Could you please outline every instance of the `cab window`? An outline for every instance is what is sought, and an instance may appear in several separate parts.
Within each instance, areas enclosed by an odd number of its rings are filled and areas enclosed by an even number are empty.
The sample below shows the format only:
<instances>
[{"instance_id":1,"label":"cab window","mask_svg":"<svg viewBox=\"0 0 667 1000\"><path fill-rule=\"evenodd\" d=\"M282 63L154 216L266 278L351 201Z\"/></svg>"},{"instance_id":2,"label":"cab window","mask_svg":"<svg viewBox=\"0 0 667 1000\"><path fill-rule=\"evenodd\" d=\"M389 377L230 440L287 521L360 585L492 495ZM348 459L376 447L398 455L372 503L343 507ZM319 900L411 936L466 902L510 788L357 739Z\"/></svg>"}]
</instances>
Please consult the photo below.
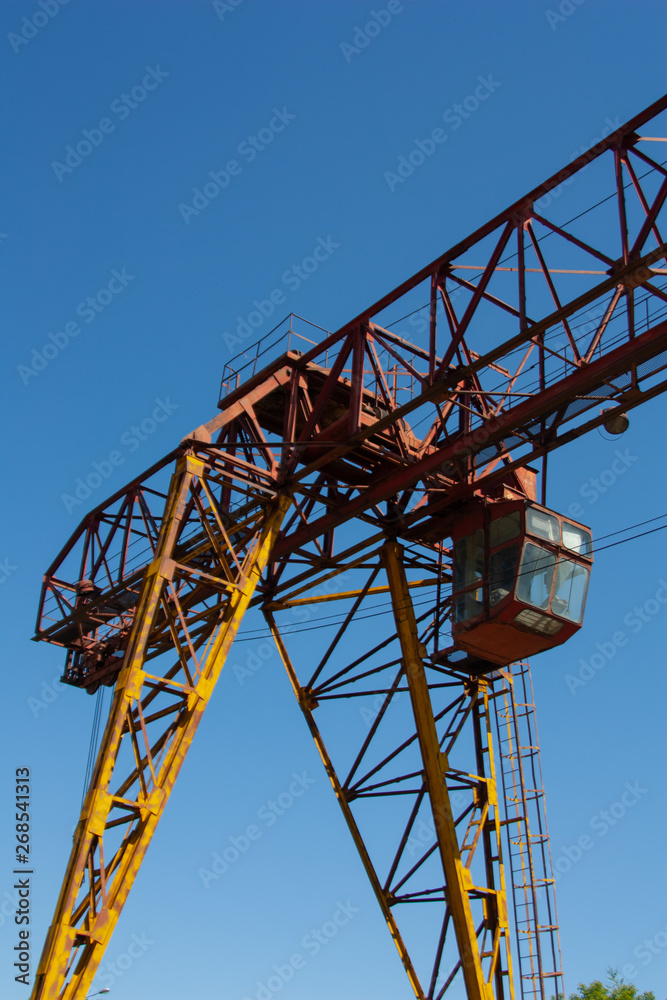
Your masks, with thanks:
<instances>
[{"instance_id":1,"label":"cab window","mask_svg":"<svg viewBox=\"0 0 667 1000\"><path fill-rule=\"evenodd\" d=\"M547 609L552 587L556 562L556 556L541 547L527 541L524 548L517 584L516 593L518 600L540 609Z\"/></svg>"},{"instance_id":2,"label":"cab window","mask_svg":"<svg viewBox=\"0 0 667 1000\"><path fill-rule=\"evenodd\" d=\"M515 582L519 548L516 543L494 552L489 559L489 598L490 606L494 606L512 592Z\"/></svg>"},{"instance_id":3,"label":"cab window","mask_svg":"<svg viewBox=\"0 0 667 1000\"><path fill-rule=\"evenodd\" d=\"M559 524L557 518L543 511L533 507L528 507L526 514L526 526L527 532L552 542L556 544L560 544L560 533Z\"/></svg>"},{"instance_id":4,"label":"cab window","mask_svg":"<svg viewBox=\"0 0 667 1000\"><path fill-rule=\"evenodd\" d=\"M479 529L458 540L454 547L454 621L463 621L480 614L483 609L482 588L481 584L484 567L484 539L483 530ZM455 593L459 591L466 591L463 593Z\"/></svg>"},{"instance_id":5,"label":"cab window","mask_svg":"<svg viewBox=\"0 0 667 1000\"><path fill-rule=\"evenodd\" d=\"M572 551L580 554L589 556L592 555L592 541L591 534L585 529L565 521L562 522L562 531L563 545Z\"/></svg>"},{"instance_id":6,"label":"cab window","mask_svg":"<svg viewBox=\"0 0 667 1000\"><path fill-rule=\"evenodd\" d=\"M551 609L553 614L577 623L582 621L589 576L589 568L568 559L561 558L557 565L555 586Z\"/></svg>"},{"instance_id":7,"label":"cab window","mask_svg":"<svg viewBox=\"0 0 667 1000\"><path fill-rule=\"evenodd\" d=\"M489 532L489 544L491 549L496 547L517 537L520 531L520 511L515 511L491 522Z\"/></svg>"}]
</instances>

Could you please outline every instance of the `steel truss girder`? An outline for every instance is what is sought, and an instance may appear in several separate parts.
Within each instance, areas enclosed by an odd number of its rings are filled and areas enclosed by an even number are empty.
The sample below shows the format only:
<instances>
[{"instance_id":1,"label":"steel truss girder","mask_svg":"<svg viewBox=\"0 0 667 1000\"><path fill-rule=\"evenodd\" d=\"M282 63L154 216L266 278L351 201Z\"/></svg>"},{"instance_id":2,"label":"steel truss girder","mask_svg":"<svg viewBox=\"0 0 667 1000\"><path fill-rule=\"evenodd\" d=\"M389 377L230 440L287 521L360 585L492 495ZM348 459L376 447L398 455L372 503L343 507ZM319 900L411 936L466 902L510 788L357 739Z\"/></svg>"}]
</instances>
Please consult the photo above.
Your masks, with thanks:
<instances>
[{"instance_id":1,"label":"steel truss girder","mask_svg":"<svg viewBox=\"0 0 667 1000\"><path fill-rule=\"evenodd\" d=\"M65 878L35 980L32 1000L71 1000L82 997L90 985L129 892L251 598L267 562L290 498L282 495L271 502L251 500L242 524L230 538L208 482L211 468L193 454L180 457L170 487L155 556L146 572L128 645L96 763L83 806ZM194 508L198 513L204 541L184 553L183 531ZM205 614L200 606L202 576L213 582L216 593ZM178 658L161 667L158 655L166 634Z\"/></svg>"},{"instance_id":2,"label":"steel truss girder","mask_svg":"<svg viewBox=\"0 0 667 1000\"><path fill-rule=\"evenodd\" d=\"M604 423L606 406L625 412L665 391L667 380L656 381L667 365L665 218L667 214L667 169L649 155L655 143L642 143L642 134L667 107L664 97L530 193L470 235L319 344L272 359L260 372L255 361L235 374L218 416L197 428L181 447L225 451L241 469L263 465L264 484L278 480L312 507L281 536L277 556L287 556L354 517L374 521L381 531L387 526L377 507L391 501L404 538L420 538L421 523L436 515L443 519L479 489L488 493L510 469L524 467ZM72 630L62 629L62 621L78 624L70 577L61 578L61 568L77 547L96 556L83 559L78 579L99 576L106 591L111 585L103 563L107 537L131 524L130 534L154 546L155 527L150 523L162 501L149 484L165 463L161 463L90 514L46 574L38 618L37 636L72 648ZM554 200L555 214L539 202L584 171L605 167L612 192L599 209L606 214L594 240L580 222L560 223L564 200ZM428 294L428 346L413 345L387 326L386 309L410 311L421 293ZM118 583L137 588L142 567L119 574ZM142 515L132 519L133 499L143 501ZM489 328L500 331L489 343Z\"/></svg>"},{"instance_id":3,"label":"steel truss girder","mask_svg":"<svg viewBox=\"0 0 667 1000\"><path fill-rule=\"evenodd\" d=\"M432 447L426 454L413 456L412 461L387 470L384 476L377 476L353 498L332 508L319 518L311 520L280 541L276 555L281 557L350 519L364 514L376 505L429 480L440 493L437 499L417 507L401 517L403 530L417 525L435 512L444 513L459 505L476 490L488 490L511 469L524 466L603 423L606 417L600 414L578 427L558 434L556 426L551 426L549 437L527 435L528 428L538 429L541 421L551 419L568 407L570 401L582 398L584 402L580 411L595 408L598 387L614 380L667 350L667 320L590 364L578 369L535 396L479 422L474 430ZM446 390L436 385L424 391L417 399L399 408L343 445L331 448L327 457L313 462L288 481L292 490L298 489L300 480L334 458L348 454L364 439L392 422L403 418L430 399L446 397ZM618 412L631 409L667 388L667 382L662 382L656 390L642 392L634 385L629 386ZM475 474L468 479L454 475L450 469L457 461L473 459L481 453L485 456ZM523 445L523 453L517 458L513 458L508 441L515 453Z\"/></svg>"}]
</instances>

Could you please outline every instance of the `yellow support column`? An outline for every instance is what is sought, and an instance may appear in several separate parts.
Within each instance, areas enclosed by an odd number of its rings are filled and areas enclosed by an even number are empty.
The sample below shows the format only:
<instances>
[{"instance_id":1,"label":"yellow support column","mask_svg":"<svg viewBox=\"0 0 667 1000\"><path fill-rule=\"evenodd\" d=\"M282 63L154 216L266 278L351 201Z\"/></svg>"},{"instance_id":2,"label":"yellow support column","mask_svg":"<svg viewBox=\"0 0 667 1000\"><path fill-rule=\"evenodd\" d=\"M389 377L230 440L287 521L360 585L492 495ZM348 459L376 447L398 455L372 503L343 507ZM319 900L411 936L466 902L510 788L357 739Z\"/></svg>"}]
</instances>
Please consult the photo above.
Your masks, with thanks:
<instances>
[{"instance_id":1,"label":"yellow support column","mask_svg":"<svg viewBox=\"0 0 667 1000\"><path fill-rule=\"evenodd\" d=\"M207 466L193 454L179 460L171 483L155 558L146 571L130 639L94 770L75 835L66 875L38 968L31 1000L81 1000L88 991L232 644L271 552L290 499L285 496L271 502L252 501L244 552L236 552L212 504L202 516L191 565L188 561L188 539L178 535L195 508L202 511L207 492ZM200 560L206 551L219 561L219 578L208 575L220 605L203 638L197 600L203 590ZM169 634L177 662L165 672L149 654ZM117 767L121 747L132 746L131 764ZM162 695L170 700L166 710L155 709L155 699ZM190 587L191 606L180 596Z\"/></svg>"},{"instance_id":2,"label":"yellow support column","mask_svg":"<svg viewBox=\"0 0 667 1000\"><path fill-rule=\"evenodd\" d=\"M477 935L471 910L469 890L473 889L469 870L462 862L446 781L448 760L440 748L423 660L424 651L419 641L416 621L402 559L403 547L395 542L388 542L382 549L390 590L393 609L415 721L418 740L424 767L424 774L433 816L439 852L445 879L446 896L454 927L468 1000L494 1000L491 985L485 981Z\"/></svg>"}]
</instances>

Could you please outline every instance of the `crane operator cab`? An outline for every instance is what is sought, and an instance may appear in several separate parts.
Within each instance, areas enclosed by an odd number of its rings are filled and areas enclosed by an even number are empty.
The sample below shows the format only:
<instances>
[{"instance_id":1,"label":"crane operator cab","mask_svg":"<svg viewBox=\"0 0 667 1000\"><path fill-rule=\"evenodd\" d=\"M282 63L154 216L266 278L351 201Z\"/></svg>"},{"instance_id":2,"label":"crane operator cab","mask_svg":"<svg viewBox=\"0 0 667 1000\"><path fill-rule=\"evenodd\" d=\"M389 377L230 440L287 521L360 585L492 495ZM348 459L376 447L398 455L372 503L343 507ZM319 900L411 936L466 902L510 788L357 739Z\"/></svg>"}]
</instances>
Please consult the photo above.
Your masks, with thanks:
<instances>
[{"instance_id":1,"label":"crane operator cab","mask_svg":"<svg viewBox=\"0 0 667 1000\"><path fill-rule=\"evenodd\" d=\"M589 528L527 500L503 500L474 507L458 519L453 534L453 587L452 634L455 647L499 665L505 665L562 644L581 627L592 560L592 538Z\"/></svg>"}]
</instances>

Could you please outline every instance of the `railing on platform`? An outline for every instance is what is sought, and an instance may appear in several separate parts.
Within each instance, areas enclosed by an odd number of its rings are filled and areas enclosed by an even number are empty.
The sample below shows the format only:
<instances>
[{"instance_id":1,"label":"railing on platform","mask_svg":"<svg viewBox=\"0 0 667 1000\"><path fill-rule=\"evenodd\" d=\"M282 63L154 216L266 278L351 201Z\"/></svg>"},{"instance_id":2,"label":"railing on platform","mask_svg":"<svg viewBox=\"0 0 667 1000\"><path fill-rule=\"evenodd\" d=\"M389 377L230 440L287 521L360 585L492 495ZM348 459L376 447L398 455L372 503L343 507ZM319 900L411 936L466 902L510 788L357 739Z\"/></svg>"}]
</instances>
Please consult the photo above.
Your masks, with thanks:
<instances>
[{"instance_id":1,"label":"railing on platform","mask_svg":"<svg viewBox=\"0 0 667 1000\"><path fill-rule=\"evenodd\" d=\"M294 313L290 313L268 333L251 344L225 364L221 381L220 401L277 357L289 351L299 350L303 354L331 335L330 331Z\"/></svg>"}]
</instances>

